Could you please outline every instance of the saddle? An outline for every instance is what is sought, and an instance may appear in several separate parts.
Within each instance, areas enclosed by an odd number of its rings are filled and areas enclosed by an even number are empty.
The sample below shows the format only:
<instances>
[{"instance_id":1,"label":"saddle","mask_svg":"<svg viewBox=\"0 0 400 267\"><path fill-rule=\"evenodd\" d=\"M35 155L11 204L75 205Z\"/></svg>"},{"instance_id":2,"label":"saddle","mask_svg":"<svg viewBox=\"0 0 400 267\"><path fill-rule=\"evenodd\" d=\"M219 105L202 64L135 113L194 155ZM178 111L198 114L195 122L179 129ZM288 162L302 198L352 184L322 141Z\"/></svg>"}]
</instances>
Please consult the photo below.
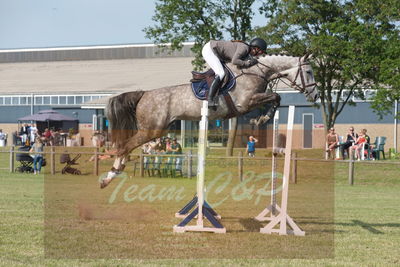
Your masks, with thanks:
<instances>
[{"instance_id":1,"label":"saddle","mask_svg":"<svg viewBox=\"0 0 400 267\"><path fill-rule=\"evenodd\" d=\"M193 93L198 99L203 100L207 99L209 89L214 79L215 74L213 70L211 68L205 72L192 71L192 79L190 80ZM225 95L235 86L236 82L235 76L231 70L224 64L223 64L225 75L222 85L217 95Z\"/></svg>"}]
</instances>

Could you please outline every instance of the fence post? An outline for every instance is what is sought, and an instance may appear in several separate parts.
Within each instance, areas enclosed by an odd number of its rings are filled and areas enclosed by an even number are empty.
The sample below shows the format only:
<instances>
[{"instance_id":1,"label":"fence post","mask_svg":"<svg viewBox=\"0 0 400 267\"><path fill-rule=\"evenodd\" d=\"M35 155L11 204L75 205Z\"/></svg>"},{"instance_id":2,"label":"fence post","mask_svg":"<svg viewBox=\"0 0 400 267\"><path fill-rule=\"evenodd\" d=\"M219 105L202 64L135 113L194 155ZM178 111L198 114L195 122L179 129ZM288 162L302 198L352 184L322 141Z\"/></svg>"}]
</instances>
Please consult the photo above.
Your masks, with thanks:
<instances>
[{"instance_id":1,"label":"fence post","mask_svg":"<svg viewBox=\"0 0 400 267\"><path fill-rule=\"evenodd\" d=\"M55 148L56 147L52 146L50 148L50 161L51 175L54 175L55 173Z\"/></svg>"},{"instance_id":2,"label":"fence post","mask_svg":"<svg viewBox=\"0 0 400 267\"><path fill-rule=\"evenodd\" d=\"M94 172L93 170L94 175L98 176L99 174L99 158L98 160L99 152L99 148L97 145L94 152Z\"/></svg>"},{"instance_id":3,"label":"fence post","mask_svg":"<svg viewBox=\"0 0 400 267\"><path fill-rule=\"evenodd\" d=\"M353 185L354 183L354 164L353 155L353 151L350 147L349 152L349 171L348 180L350 185Z\"/></svg>"},{"instance_id":4,"label":"fence post","mask_svg":"<svg viewBox=\"0 0 400 267\"><path fill-rule=\"evenodd\" d=\"M238 162L238 166L239 178L242 183L243 179L243 153L241 150L239 153Z\"/></svg>"},{"instance_id":5,"label":"fence post","mask_svg":"<svg viewBox=\"0 0 400 267\"><path fill-rule=\"evenodd\" d=\"M297 154L296 152L292 152L292 163L291 180L290 178L291 183L292 183L296 184L297 182Z\"/></svg>"},{"instance_id":6,"label":"fence post","mask_svg":"<svg viewBox=\"0 0 400 267\"><path fill-rule=\"evenodd\" d=\"M144 175L144 159L143 150L140 150L140 176L143 177Z\"/></svg>"},{"instance_id":7,"label":"fence post","mask_svg":"<svg viewBox=\"0 0 400 267\"><path fill-rule=\"evenodd\" d=\"M10 158L9 162L10 164L9 163L10 168L10 172L13 173L14 171L14 151L15 147L13 144L10 148Z\"/></svg>"},{"instance_id":8,"label":"fence post","mask_svg":"<svg viewBox=\"0 0 400 267\"><path fill-rule=\"evenodd\" d=\"M192 156L192 150L189 150L188 153L187 157L188 157L187 163L188 175L187 173L188 178L191 178L192 176L192 167L193 163L192 159L193 161Z\"/></svg>"}]
</instances>

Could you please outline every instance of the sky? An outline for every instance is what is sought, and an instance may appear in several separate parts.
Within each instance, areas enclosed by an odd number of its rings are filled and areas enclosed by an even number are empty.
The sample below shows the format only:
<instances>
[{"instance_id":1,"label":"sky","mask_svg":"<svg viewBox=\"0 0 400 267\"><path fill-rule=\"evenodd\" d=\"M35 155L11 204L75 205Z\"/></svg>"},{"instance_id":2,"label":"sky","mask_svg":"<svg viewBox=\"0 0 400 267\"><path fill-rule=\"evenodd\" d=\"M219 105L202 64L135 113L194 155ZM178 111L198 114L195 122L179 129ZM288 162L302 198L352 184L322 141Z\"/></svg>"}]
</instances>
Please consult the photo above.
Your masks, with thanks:
<instances>
[{"instance_id":1,"label":"sky","mask_svg":"<svg viewBox=\"0 0 400 267\"><path fill-rule=\"evenodd\" d=\"M34 48L47 47L79 46L94 45L133 44L153 43L145 37L144 28L156 24L151 20L154 14L155 0L29 0L0 0L0 49ZM261 25L265 19L257 13L253 21L257 25Z\"/></svg>"}]
</instances>

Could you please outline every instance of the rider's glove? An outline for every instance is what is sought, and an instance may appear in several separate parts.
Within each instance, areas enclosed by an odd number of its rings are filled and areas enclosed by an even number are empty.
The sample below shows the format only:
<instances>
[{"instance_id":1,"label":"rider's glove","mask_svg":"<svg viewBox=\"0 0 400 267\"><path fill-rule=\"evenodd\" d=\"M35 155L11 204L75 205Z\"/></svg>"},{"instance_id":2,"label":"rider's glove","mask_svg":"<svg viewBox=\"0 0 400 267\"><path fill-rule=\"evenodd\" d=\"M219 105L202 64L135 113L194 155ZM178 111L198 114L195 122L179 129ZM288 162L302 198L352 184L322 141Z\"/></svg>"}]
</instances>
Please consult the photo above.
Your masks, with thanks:
<instances>
[{"instance_id":1,"label":"rider's glove","mask_svg":"<svg viewBox=\"0 0 400 267\"><path fill-rule=\"evenodd\" d=\"M248 61L248 66L246 67L250 67L258 63L258 60L252 57L252 59L251 57Z\"/></svg>"}]
</instances>

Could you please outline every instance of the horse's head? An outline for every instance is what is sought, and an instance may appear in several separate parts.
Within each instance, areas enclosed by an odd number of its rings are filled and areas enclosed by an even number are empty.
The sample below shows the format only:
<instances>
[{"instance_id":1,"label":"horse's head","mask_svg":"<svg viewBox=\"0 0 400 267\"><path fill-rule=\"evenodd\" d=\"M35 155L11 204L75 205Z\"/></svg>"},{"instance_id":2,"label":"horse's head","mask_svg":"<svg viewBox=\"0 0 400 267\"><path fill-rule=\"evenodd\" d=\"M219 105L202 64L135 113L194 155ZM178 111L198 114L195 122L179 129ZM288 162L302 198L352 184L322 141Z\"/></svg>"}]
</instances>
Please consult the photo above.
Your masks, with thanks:
<instances>
[{"instance_id":1,"label":"horse's head","mask_svg":"<svg viewBox=\"0 0 400 267\"><path fill-rule=\"evenodd\" d=\"M309 57L308 55L301 57L275 56L266 56L259 59L260 64L267 68L267 72L270 76L266 78L269 80L280 79L284 83L293 88L305 94L308 101L314 102L319 99L319 95L314 78L313 71L311 66L307 60Z\"/></svg>"}]
</instances>

